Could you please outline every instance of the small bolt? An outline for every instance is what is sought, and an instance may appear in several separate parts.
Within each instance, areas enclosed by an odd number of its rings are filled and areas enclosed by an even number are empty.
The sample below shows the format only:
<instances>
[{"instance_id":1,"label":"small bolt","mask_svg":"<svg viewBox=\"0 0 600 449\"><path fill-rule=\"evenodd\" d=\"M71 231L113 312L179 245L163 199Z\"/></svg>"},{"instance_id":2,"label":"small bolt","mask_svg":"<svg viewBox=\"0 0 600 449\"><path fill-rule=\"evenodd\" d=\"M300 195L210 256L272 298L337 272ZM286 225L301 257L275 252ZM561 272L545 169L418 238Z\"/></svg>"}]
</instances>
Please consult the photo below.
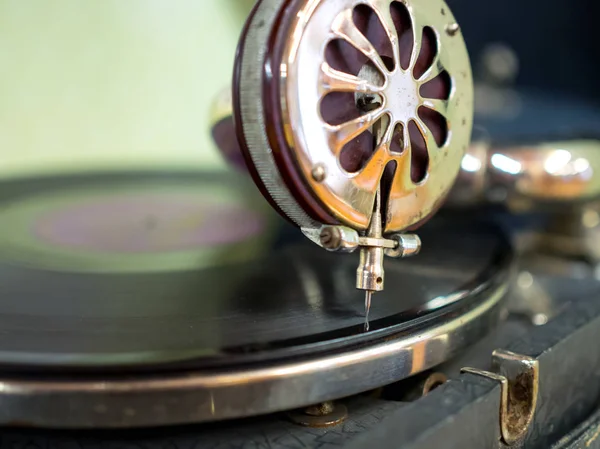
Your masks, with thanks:
<instances>
[{"instance_id":1,"label":"small bolt","mask_svg":"<svg viewBox=\"0 0 600 449\"><path fill-rule=\"evenodd\" d=\"M304 409L291 412L288 413L289 418L295 423L304 426L316 428L321 428L335 426L345 421L348 415L347 409L342 403L335 404L332 402L325 402Z\"/></svg>"},{"instance_id":2,"label":"small bolt","mask_svg":"<svg viewBox=\"0 0 600 449\"><path fill-rule=\"evenodd\" d=\"M402 257L408 257L416 255L420 252L422 243L420 239L417 235L413 234L398 234L391 237L396 241L397 245L394 249L385 249L385 255L395 258Z\"/></svg>"},{"instance_id":3,"label":"small bolt","mask_svg":"<svg viewBox=\"0 0 600 449\"><path fill-rule=\"evenodd\" d=\"M331 250L337 249L341 245L341 241L342 237L340 230L334 227L326 227L322 229L320 236L320 242L323 247L327 249L333 249Z\"/></svg>"},{"instance_id":4,"label":"small bolt","mask_svg":"<svg viewBox=\"0 0 600 449\"><path fill-rule=\"evenodd\" d=\"M327 401L329 402L324 402L320 404L314 405L305 409L304 413L311 416L325 416L329 415L334 412L335 407L333 402Z\"/></svg>"},{"instance_id":5,"label":"small bolt","mask_svg":"<svg viewBox=\"0 0 600 449\"><path fill-rule=\"evenodd\" d=\"M313 167L312 172L313 173L311 173L314 180L315 181L321 183L319 182L325 181L324 180L326 176L326 172L325 168L322 164L318 164Z\"/></svg>"},{"instance_id":6,"label":"small bolt","mask_svg":"<svg viewBox=\"0 0 600 449\"><path fill-rule=\"evenodd\" d=\"M458 23L450 23L452 24L448 24L445 29L447 34L450 36L453 36L457 34L460 29L460 25L459 27Z\"/></svg>"}]
</instances>

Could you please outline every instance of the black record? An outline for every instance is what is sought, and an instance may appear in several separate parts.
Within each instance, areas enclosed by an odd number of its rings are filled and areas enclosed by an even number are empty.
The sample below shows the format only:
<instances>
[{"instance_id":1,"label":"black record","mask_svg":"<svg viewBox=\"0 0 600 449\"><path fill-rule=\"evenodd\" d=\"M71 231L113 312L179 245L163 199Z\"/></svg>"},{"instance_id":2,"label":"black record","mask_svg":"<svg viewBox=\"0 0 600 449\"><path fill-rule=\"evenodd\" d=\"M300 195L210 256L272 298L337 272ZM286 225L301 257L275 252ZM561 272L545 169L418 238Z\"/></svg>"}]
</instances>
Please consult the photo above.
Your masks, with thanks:
<instances>
[{"instance_id":1,"label":"black record","mask_svg":"<svg viewBox=\"0 0 600 449\"><path fill-rule=\"evenodd\" d=\"M508 243L497 230L476 225L429 224L422 230L423 253L409 260L386 260L386 291L374 295L368 333L364 329L364 293L354 289L357 255L337 255L321 250L269 211L247 183L233 176L196 173L139 173L94 175L6 181L0 184L0 336L0 364L8 371L34 371L38 369L152 370L239 364L330 350L346 345L359 345L391 333L415 332L431 317L459 313L461 306L492 283L505 282L511 256Z\"/></svg>"}]
</instances>

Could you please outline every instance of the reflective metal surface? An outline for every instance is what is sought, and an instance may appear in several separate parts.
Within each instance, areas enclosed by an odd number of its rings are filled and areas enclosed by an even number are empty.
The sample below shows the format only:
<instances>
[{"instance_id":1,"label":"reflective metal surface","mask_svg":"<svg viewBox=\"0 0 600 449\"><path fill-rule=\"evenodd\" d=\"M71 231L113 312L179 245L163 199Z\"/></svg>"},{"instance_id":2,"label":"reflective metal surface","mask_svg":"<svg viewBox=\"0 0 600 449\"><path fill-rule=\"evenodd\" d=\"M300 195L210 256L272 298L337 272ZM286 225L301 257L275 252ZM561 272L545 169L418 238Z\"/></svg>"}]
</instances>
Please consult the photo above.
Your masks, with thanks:
<instances>
[{"instance_id":1,"label":"reflective metal surface","mask_svg":"<svg viewBox=\"0 0 600 449\"><path fill-rule=\"evenodd\" d=\"M385 168L390 163L396 163L396 172L390 187L384 233L403 230L421 221L432 213L451 186L470 136L473 106L471 73L466 48L451 13L443 1L404 3L408 12L413 45L407 67L402 68L398 26L391 7L402 3L384 0L326 2L314 0L294 3L300 5L288 30L281 66L270 68L281 74L281 104L283 123L273 126L283 126L285 137L300 176L320 205L341 223L362 231L368 227L373 211L374 199ZM241 101L243 125L250 151L260 175L272 194L279 193L276 184L269 181L273 167L262 162L263 155L254 156L260 152L270 152L268 144L255 136L256 120L256 98L250 94L258 89L242 76ZM332 124L314 107L324 102L328 95L344 92L379 98L378 106L358 117L341 123ZM356 26L354 15L358 4L370 7L383 28L392 50L392 59L388 62ZM328 43L342 40L366 57L366 69L355 75L332 68L326 54ZM364 167L351 173L341 163L341 154L348 143L364 136L367 131L377 138L375 149ZM414 125L424 141L427 161L423 178L416 181L411 177L416 149L412 146L408 128ZM451 87L449 97L438 99L425 95L422 87L445 72L449 78ZM424 30L430 30L434 37L433 49L435 53L423 73L416 75L415 67L420 56ZM440 113L448 129L445 139L439 143L424 119L423 108ZM256 39L254 27L265 23L263 11L273 9L272 0L260 1L250 25L252 37ZM243 70L255 72L249 65L262 64L263 60L254 56L249 34L243 53L249 64ZM291 216L302 227L315 227L308 223ZM288 204L285 199L281 208L287 213Z\"/></svg>"},{"instance_id":2,"label":"reflective metal surface","mask_svg":"<svg viewBox=\"0 0 600 449\"><path fill-rule=\"evenodd\" d=\"M495 350L492 355L493 372L486 371L474 368L464 368L460 371L486 378L499 383L501 388L500 407L500 428L503 441L507 445L511 446L523 440L531 428L536 410L539 391L539 362L532 357L514 353L504 350Z\"/></svg>"},{"instance_id":3,"label":"reflective metal surface","mask_svg":"<svg viewBox=\"0 0 600 449\"><path fill-rule=\"evenodd\" d=\"M375 11L389 38L393 49L393 70L389 70L372 43L368 41L358 29L353 18L355 0L345 0L336 2L307 2L300 12L286 51L285 108L289 114L288 125L294 124L294 131L289 137L305 179L320 200L330 208L341 222L359 229L365 229L370 221L375 195L385 168L392 160L398 164L390 192L388 214L384 232L403 230L428 215L450 187L457 172L461 157L469 139L472 110L472 90L468 58L462 36L445 32L446 27L455 23L448 8L442 1L426 2L405 2L410 15L414 43L408 68L402 69L399 39L389 0L374 0L363 2ZM314 111L314 106L331 92L357 92L381 97L381 105L374 110L354 120L332 126ZM327 41L342 39L366 55L382 77L382 84L336 70L327 63L324 51ZM386 118L376 150L367 163L359 172L351 174L340 168L339 158L344 146L377 123L382 117ZM409 122L415 123L426 142L429 159L426 178L416 185L411 179L411 140L409 133ZM437 111L446 117L450 128L449 138L439 148L429 129L419 116L420 106ZM413 72L419 56L425 27L429 27L435 32L437 52L429 68L417 79ZM425 99L421 94L421 87L446 70L451 78L452 89L449 100ZM326 167L327 177L321 182L315 182L310 175L311 168L318 162ZM395 153L391 143L398 126L402 131L400 154Z\"/></svg>"},{"instance_id":4,"label":"reflective metal surface","mask_svg":"<svg viewBox=\"0 0 600 449\"><path fill-rule=\"evenodd\" d=\"M569 141L499 147L490 146L484 141L474 142L463 159L461 171L456 184L448 200L450 205L476 205L488 202L498 202L503 203L514 209L533 209L552 205L561 206L570 205L574 202L592 201L600 196L600 140L574 140Z\"/></svg>"}]
</instances>

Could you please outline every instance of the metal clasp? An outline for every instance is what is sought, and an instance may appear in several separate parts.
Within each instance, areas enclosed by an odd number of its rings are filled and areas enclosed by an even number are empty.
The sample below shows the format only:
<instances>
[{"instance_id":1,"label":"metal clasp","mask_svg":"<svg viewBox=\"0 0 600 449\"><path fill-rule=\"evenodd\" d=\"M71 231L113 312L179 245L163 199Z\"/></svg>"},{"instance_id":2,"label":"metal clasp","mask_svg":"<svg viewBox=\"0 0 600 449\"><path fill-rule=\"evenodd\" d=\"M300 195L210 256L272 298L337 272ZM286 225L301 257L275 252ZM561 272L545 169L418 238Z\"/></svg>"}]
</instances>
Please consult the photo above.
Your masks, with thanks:
<instances>
[{"instance_id":1,"label":"metal clasp","mask_svg":"<svg viewBox=\"0 0 600 449\"><path fill-rule=\"evenodd\" d=\"M537 403L539 383L539 366L538 361L530 357L520 355L504 350L495 350L492 355L492 366L495 373L473 368L466 367L461 369L461 373L468 373L488 378L499 382L501 386L500 428L503 441L508 445L513 445L525 436L533 420Z\"/></svg>"}]
</instances>

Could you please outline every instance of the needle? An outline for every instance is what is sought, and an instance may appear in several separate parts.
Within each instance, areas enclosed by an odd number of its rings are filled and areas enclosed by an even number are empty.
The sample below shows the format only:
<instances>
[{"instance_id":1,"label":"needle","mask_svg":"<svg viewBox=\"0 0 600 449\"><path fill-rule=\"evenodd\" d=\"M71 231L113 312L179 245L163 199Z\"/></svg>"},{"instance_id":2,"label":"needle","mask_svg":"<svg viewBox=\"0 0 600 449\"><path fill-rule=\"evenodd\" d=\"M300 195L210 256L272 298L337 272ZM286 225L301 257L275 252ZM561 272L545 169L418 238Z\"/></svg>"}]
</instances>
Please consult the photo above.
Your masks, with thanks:
<instances>
[{"instance_id":1,"label":"needle","mask_svg":"<svg viewBox=\"0 0 600 449\"><path fill-rule=\"evenodd\" d=\"M365 322L364 327L365 331L369 331L369 313L371 305L371 301L372 293L374 293L370 290L366 290L365 301Z\"/></svg>"}]
</instances>

